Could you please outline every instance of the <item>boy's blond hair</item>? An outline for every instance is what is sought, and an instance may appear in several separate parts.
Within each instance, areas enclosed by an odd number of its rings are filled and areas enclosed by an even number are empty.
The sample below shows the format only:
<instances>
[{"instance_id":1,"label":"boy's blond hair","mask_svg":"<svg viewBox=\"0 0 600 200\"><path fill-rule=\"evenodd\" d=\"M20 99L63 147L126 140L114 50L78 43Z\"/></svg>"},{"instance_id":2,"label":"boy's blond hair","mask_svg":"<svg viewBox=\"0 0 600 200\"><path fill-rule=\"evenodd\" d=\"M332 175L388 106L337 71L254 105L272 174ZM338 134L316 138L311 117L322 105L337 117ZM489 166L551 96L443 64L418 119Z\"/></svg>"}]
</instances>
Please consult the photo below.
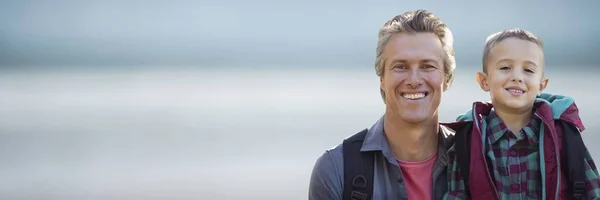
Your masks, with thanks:
<instances>
[{"instance_id":1,"label":"boy's blond hair","mask_svg":"<svg viewBox=\"0 0 600 200\"><path fill-rule=\"evenodd\" d=\"M531 42L537 44L543 50L543 44L542 40L535 35L529 31L523 29L517 28L508 29L492 34L487 37L484 48L483 53L483 57L482 61L483 67L483 72L487 74L487 61L491 50L495 45L508 38L515 38Z\"/></svg>"}]
</instances>

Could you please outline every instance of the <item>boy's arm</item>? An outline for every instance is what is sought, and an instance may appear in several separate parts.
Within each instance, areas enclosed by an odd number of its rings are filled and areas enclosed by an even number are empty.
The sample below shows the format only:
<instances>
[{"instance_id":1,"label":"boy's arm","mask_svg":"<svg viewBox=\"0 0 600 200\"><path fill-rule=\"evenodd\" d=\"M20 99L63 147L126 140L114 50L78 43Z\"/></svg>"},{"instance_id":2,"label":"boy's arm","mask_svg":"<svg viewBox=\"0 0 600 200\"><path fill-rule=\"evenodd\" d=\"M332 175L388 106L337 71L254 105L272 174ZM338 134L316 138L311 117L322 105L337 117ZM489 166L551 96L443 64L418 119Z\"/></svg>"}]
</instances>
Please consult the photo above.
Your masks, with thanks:
<instances>
[{"instance_id":1,"label":"boy's arm","mask_svg":"<svg viewBox=\"0 0 600 200\"><path fill-rule=\"evenodd\" d=\"M447 170L448 174L447 173L448 185L448 192L444 195L443 200L463 200L470 199L466 193L463 178L459 168L458 162L456 159L456 154L453 146L448 150L449 161Z\"/></svg>"},{"instance_id":2,"label":"boy's arm","mask_svg":"<svg viewBox=\"0 0 600 200\"><path fill-rule=\"evenodd\" d=\"M590 153L586 147L585 149L585 155L584 159L585 161L584 168L586 177L585 192L586 199L600 199L600 176L597 169L592 157Z\"/></svg>"}]
</instances>

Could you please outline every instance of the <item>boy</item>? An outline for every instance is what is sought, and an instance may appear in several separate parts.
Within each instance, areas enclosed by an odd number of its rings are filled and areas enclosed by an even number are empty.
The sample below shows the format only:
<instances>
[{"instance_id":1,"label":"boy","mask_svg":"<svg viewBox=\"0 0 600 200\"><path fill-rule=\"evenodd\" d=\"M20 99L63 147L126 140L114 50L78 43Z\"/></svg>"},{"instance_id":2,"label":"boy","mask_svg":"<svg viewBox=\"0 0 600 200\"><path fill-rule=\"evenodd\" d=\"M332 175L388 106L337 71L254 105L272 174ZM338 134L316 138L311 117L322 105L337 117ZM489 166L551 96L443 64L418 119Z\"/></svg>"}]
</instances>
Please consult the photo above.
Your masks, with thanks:
<instances>
[{"instance_id":1,"label":"boy","mask_svg":"<svg viewBox=\"0 0 600 200\"><path fill-rule=\"evenodd\" d=\"M573 198L590 199L600 198L600 179L595 165L581 138L577 129L583 131L584 127L578 115L578 108L570 97L542 93L548 83L548 78L544 77L544 57L541 40L528 31L520 29L508 29L489 36L485 44L483 59L483 72L476 73L477 82L483 90L490 93L491 102L474 102L471 110L458 118L458 122L446 124L456 131L456 143L449 151L448 178L448 192L443 199L569 199Z\"/></svg>"}]
</instances>

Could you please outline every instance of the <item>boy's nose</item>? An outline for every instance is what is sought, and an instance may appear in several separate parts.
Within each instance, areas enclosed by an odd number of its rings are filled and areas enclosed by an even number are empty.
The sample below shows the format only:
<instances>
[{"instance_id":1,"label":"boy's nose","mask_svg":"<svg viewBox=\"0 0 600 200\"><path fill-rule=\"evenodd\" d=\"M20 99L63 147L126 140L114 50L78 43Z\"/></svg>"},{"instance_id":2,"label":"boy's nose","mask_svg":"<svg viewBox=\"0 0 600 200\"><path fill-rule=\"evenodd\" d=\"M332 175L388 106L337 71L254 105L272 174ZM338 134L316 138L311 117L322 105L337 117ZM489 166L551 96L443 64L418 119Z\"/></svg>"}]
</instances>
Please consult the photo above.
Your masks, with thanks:
<instances>
[{"instance_id":1,"label":"boy's nose","mask_svg":"<svg viewBox=\"0 0 600 200\"><path fill-rule=\"evenodd\" d=\"M513 75L511 81L516 82L522 82L522 79L520 74L518 73L513 73Z\"/></svg>"}]
</instances>

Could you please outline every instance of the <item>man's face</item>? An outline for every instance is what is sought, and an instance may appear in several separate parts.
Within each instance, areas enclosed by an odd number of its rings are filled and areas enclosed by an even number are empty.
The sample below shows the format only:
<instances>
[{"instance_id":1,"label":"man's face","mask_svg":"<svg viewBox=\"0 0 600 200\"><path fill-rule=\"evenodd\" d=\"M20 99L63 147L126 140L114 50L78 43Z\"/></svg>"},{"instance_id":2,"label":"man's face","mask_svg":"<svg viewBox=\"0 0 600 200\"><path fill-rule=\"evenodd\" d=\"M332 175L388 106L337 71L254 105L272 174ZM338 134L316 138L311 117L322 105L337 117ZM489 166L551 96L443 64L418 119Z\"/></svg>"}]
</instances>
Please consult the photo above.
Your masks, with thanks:
<instances>
[{"instance_id":1,"label":"man's face","mask_svg":"<svg viewBox=\"0 0 600 200\"><path fill-rule=\"evenodd\" d=\"M507 38L494 46L490 51L490 55L486 63L487 73L478 73L478 81L481 87L485 91L489 91L494 107L505 109L518 111L523 110L530 110L534 102L537 95L546 87L548 80L543 77L543 53L541 48L535 43L515 38Z\"/></svg>"},{"instance_id":2,"label":"man's face","mask_svg":"<svg viewBox=\"0 0 600 200\"><path fill-rule=\"evenodd\" d=\"M440 41L436 35L432 33L418 33L414 34L404 33L400 33L391 36L385 48L384 54L385 64L382 75L380 79L380 87L385 93L385 99L388 115L394 115L409 123L418 123L433 119L437 120L437 111L441 101L443 91L447 89L448 85L445 80L444 68L442 57L444 50Z\"/></svg>"}]
</instances>

